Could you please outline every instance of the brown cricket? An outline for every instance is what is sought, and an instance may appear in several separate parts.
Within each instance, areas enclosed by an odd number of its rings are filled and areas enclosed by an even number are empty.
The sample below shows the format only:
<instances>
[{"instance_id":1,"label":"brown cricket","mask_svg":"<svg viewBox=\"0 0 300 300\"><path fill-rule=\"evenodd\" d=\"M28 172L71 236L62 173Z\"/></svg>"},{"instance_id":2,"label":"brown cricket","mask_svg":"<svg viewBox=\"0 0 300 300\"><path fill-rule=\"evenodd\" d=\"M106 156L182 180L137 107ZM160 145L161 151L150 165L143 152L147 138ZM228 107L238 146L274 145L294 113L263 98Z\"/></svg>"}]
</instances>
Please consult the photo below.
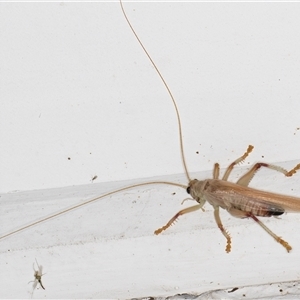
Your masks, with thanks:
<instances>
[{"instance_id":1,"label":"brown cricket","mask_svg":"<svg viewBox=\"0 0 300 300\"><path fill-rule=\"evenodd\" d=\"M300 169L300 164L297 164L292 170L288 171L281 167L261 162L256 163L252 168L235 183L228 182L229 176L233 170L234 166L244 161L247 156L252 152L253 146L249 145L247 150L244 154L229 165L221 179L219 179L220 168L218 163L214 164L213 175L213 179L207 179L203 180L191 179L188 172L184 153L181 123L178 109L174 98L165 80L136 33L125 12L121 0L120 1L121 8L127 22L140 45L148 57L167 90L173 104L176 114L178 123L179 139L181 155L185 173L188 181L188 185L179 184L174 182L158 181L137 184L125 187L86 201L25 226L0 237L2 239L16 233L83 206L116 193L140 186L154 184L164 184L178 186L186 190L198 204L180 211L165 225L155 231L155 234L159 234L170 227L180 216L203 208L206 200L214 207L214 217L218 227L227 240L226 249L227 253L231 251L231 238L228 232L224 227L221 221L219 213L220 208L227 210L229 214L237 218L251 218L256 222L269 234L289 252L292 248L288 243L274 233L260 221L257 217L268 217L281 215L285 212L300 212L300 198L263 191L247 187L257 171L262 167L268 168L281 173L288 177L292 176L296 171Z\"/></svg>"},{"instance_id":2,"label":"brown cricket","mask_svg":"<svg viewBox=\"0 0 300 300\"><path fill-rule=\"evenodd\" d=\"M158 234L170 227L180 215L195 211L202 208L207 200L213 207L215 220L220 230L227 240L226 251L228 254L231 250L231 239L229 234L224 227L220 219L219 210L220 207L226 210L233 216L239 218L251 218L255 221L289 252L292 248L289 244L274 233L256 217L268 217L281 215L285 212L293 212L300 211L300 199L295 197L262 191L248 187L248 185L255 174L262 166L282 173L286 176L291 177L300 167L300 163L291 170L287 171L281 167L264 163L257 163L244 175L235 183L228 182L227 180L235 165L242 162L253 149L253 145L249 145L247 151L239 158L230 164L223 177L219 180L219 163L214 164L213 179L199 180L189 180L187 191L198 204L180 211L164 226L155 231L155 234Z\"/></svg>"},{"instance_id":3,"label":"brown cricket","mask_svg":"<svg viewBox=\"0 0 300 300\"><path fill-rule=\"evenodd\" d=\"M261 167L265 167L280 172L289 177L296 173L300 168L300 163L291 170L287 171L283 168L265 163L257 163L244 175L235 183L227 182L228 178L235 165L243 162L253 149L253 145L249 145L247 150L244 154L229 165L222 179L219 179L219 174L220 168L218 163L214 164L213 175L213 179L199 180L190 178L187 168L183 148L183 144L181 124L179 113L175 100L166 82L152 59L140 40L125 13L121 0L120 1L121 7L124 15L133 33L156 70L167 90L173 102L177 117L179 130L179 135L181 154L183 164L188 183L186 190L198 204L180 211L164 226L156 230L154 234L159 234L170 227L181 215L201 209L207 200L213 206L215 220L220 230L227 240L226 251L228 254L231 250L231 239L229 234L224 227L220 219L219 210L220 207L226 210L233 216L239 218L251 218L256 222L274 238L278 242L284 246L288 252L293 248L289 244L274 233L259 220L256 216L264 217L277 216L289 211L292 212L300 211L300 198L272 193L259 190L247 187L255 174Z\"/></svg>"}]
</instances>

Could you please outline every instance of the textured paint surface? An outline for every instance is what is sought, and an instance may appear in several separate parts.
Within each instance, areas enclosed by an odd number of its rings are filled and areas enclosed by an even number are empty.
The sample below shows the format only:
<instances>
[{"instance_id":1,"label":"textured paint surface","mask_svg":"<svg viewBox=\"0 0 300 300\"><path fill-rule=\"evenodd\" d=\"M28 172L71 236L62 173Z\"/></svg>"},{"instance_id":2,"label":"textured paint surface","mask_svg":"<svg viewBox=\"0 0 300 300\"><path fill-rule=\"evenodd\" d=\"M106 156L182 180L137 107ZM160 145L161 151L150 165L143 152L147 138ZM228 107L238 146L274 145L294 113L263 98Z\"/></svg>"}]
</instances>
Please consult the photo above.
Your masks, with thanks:
<instances>
[{"instance_id":1,"label":"textured paint surface","mask_svg":"<svg viewBox=\"0 0 300 300\"><path fill-rule=\"evenodd\" d=\"M89 183L94 174L98 176L96 183L183 173L178 146L177 126L173 107L164 87L127 26L118 3L1 3L0 20L2 46L0 57L2 62L0 126L1 192L50 188ZM188 167L190 171L208 170L216 158L222 164L226 164L243 152L249 143L256 147L252 159L257 162L263 156L267 162L286 161L299 158L299 129L300 61L299 54L300 32L294 29L300 27L300 6L296 3L125 3L125 8L137 32L160 69L174 94L181 114Z\"/></svg>"},{"instance_id":2,"label":"textured paint surface","mask_svg":"<svg viewBox=\"0 0 300 300\"><path fill-rule=\"evenodd\" d=\"M196 212L182 217L177 224L159 236L154 235L154 230L161 226L180 209L194 204L188 201L181 205L181 201L187 196L183 189L158 185L151 187L139 188L109 197L92 204L0 241L0 265L3 275L0 294L1 298L23 298L30 297L31 285L27 284L33 277L32 265L36 258L43 267L43 284L47 290L37 289L34 293L35 298L117 298L121 299L148 296L169 296L184 293L202 293L216 289L298 280L300 275L297 263L300 257L299 226L300 214L286 214L279 218L260 218L264 223L290 243L293 249L289 254L253 221L235 219L223 210L221 216L224 225L232 236L232 253L225 254L226 241L214 222L212 207L205 205L205 212ZM135 182L118 182L107 184L92 184L84 186L1 195L2 226L1 234L24 225L79 202ZM250 186L299 196L300 190L296 187L300 175L290 178L285 178L272 172L266 171L259 174ZM212 172L202 173L192 175L198 178L208 178ZM158 179L179 180L184 182L184 175ZM234 181L241 172L241 168L232 176ZM296 162L291 162L280 165L288 168Z\"/></svg>"}]
</instances>

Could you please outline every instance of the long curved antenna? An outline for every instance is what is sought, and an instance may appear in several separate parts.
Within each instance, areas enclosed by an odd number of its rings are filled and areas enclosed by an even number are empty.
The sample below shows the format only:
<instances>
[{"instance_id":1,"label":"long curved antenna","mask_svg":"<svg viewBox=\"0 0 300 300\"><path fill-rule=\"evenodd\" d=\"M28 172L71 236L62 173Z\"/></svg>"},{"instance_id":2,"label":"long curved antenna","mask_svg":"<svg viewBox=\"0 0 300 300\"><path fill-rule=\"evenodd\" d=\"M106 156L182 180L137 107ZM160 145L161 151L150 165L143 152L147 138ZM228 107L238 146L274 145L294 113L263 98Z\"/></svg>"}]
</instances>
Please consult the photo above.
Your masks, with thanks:
<instances>
[{"instance_id":1,"label":"long curved antenna","mask_svg":"<svg viewBox=\"0 0 300 300\"><path fill-rule=\"evenodd\" d=\"M186 189L188 187L185 185L172 182L160 181L155 181L153 182L149 182L137 184L129 186L110 192L89 200L83 202L68 208L44 218L31 223L4 235L0 236L0 240L22 231L64 214L74 210L85 205L92 203L100 199L114 194L122 191L137 187L146 185L159 184L164 184L176 186ZM128 24L139 43L147 56L154 67L157 73L161 79L169 94L173 103L176 113L178 124L179 135L181 154L183 164L186 176L189 182L191 181L187 168L185 160L183 145L182 133L180 117L178 109L174 98L167 84L156 65L142 43L132 26L126 14L122 4L122 1L120 0L120 3L123 14Z\"/></svg>"},{"instance_id":2,"label":"long curved antenna","mask_svg":"<svg viewBox=\"0 0 300 300\"><path fill-rule=\"evenodd\" d=\"M167 90L169 95L170 96L174 106L176 113L178 124L179 136L180 144L181 156L186 176L189 182L192 180L189 176L185 159L182 134L182 129L180 117L176 102L171 91L161 73L153 60L141 41L130 22L125 12L122 2L122 0L120 0L120 5L124 16L128 24L136 38L140 45L152 64L163 83Z\"/></svg>"},{"instance_id":3,"label":"long curved antenna","mask_svg":"<svg viewBox=\"0 0 300 300\"><path fill-rule=\"evenodd\" d=\"M152 181L154 182L148 182L137 184L136 184L129 186L110 192L107 193L97 197L83 202L76 205L53 214L40 220L31 223L4 235L0 236L0 240L29 228L61 215L74 210L78 208L86 205L96 201L107 196L109 196L122 191L137 187L146 185L159 184L164 184L176 186L186 189L188 187L179 183L160 181L162 182L156 181Z\"/></svg>"}]
</instances>

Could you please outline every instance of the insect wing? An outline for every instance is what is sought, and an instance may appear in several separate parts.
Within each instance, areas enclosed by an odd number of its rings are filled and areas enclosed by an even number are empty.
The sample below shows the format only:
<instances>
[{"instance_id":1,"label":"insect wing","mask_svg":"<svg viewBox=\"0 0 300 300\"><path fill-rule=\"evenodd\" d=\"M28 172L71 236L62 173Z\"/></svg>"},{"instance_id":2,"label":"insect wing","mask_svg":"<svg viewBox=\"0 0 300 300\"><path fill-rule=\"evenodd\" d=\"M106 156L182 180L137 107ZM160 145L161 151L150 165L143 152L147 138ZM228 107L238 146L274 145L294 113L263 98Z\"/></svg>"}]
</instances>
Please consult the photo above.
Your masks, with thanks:
<instances>
[{"instance_id":1,"label":"insect wing","mask_svg":"<svg viewBox=\"0 0 300 300\"><path fill-rule=\"evenodd\" d=\"M279 215L285 212L300 212L300 199L295 197L277 194L255 189L249 187L241 186L237 184L226 181L218 180L209 180L209 184L205 191L205 195L208 202L213 203L218 203L223 208L229 210L233 208L248 212L258 216L266 216Z\"/></svg>"},{"instance_id":2,"label":"insect wing","mask_svg":"<svg viewBox=\"0 0 300 300\"><path fill-rule=\"evenodd\" d=\"M38 266L39 271L38 272L41 277L43 275L42 270L43 270L43 266L41 265Z\"/></svg>"},{"instance_id":3,"label":"insect wing","mask_svg":"<svg viewBox=\"0 0 300 300\"><path fill-rule=\"evenodd\" d=\"M36 280L34 280L32 287L34 291L37 286L38 282L37 280Z\"/></svg>"}]
</instances>

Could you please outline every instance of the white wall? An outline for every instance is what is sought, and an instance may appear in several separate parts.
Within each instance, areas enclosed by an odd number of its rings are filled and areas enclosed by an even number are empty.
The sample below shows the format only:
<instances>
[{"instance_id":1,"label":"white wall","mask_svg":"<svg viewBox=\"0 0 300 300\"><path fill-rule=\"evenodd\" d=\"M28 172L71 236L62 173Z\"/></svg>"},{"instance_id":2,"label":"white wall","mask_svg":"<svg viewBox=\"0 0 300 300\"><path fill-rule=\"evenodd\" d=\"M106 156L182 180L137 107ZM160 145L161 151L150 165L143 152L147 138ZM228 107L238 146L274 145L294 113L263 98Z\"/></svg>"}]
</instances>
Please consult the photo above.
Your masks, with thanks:
<instances>
[{"instance_id":1,"label":"white wall","mask_svg":"<svg viewBox=\"0 0 300 300\"><path fill-rule=\"evenodd\" d=\"M154 235L154 231L162 226L181 209L194 205L191 201L180 204L187 195L183 189L174 186L155 185L136 188L101 199L95 202L9 236L0 240L0 269L4 275L1 282L0 299L21 299L30 298L32 290L33 270L32 265L36 258L46 274L42 278L46 291L39 288L34 291L33 298L56 299L128 299L140 297L170 296L183 293L199 294L212 290L239 287L239 291L221 298L232 298L243 291L247 298L256 299L275 298L270 288L276 286L276 295L286 295L289 289L281 287L286 281L299 280L299 267L300 249L299 230L300 214L285 214L277 218L260 218L268 227L290 244L293 250L289 253L251 219L236 219L221 209L221 218L232 239L232 250L229 254L225 252L226 241L214 221L213 209L209 204L205 204L205 212L199 211L180 217L178 222L158 236ZM55 189L10 193L1 196L1 220L0 237L34 221L117 188L136 183L137 181L101 183ZM268 170L266 177L262 171L258 173L251 185L258 188L294 195L300 195L299 174L291 178L283 178L282 174ZM241 288L241 286L268 284L269 288L256 287L257 291L255 295ZM156 180L184 181L184 174L180 176L157 177ZM208 177L210 172L201 172L197 176L201 178ZM290 168L292 164L283 164L285 168ZM212 299L211 295L199 299Z\"/></svg>"},{"instance_id":2,"label":"white wall","mask_svg":"<svg viewBox=\"0 0 300 300\"><path fill-rule=\"evenodd\" d=\"M179 154L177 127L174 110L164 87L127 26L118 3L62 3L2 3L0 15L1 39L1 109L0 122L1 192L48 188L89 183L94 174L98 176L97 182L138 178L183 172ZM298 159L300 143L299 118L300 100L300 60L299 56L300 36L299 4L293 3L125 3L126 11L136 30L166 79L177 101L182 119L187 162L190 171L210 170L216 160L224 166L244 152L248 144L253 144L256 149L250 161L264 160L270 162Z\"/></svg>"}]
</instances>

